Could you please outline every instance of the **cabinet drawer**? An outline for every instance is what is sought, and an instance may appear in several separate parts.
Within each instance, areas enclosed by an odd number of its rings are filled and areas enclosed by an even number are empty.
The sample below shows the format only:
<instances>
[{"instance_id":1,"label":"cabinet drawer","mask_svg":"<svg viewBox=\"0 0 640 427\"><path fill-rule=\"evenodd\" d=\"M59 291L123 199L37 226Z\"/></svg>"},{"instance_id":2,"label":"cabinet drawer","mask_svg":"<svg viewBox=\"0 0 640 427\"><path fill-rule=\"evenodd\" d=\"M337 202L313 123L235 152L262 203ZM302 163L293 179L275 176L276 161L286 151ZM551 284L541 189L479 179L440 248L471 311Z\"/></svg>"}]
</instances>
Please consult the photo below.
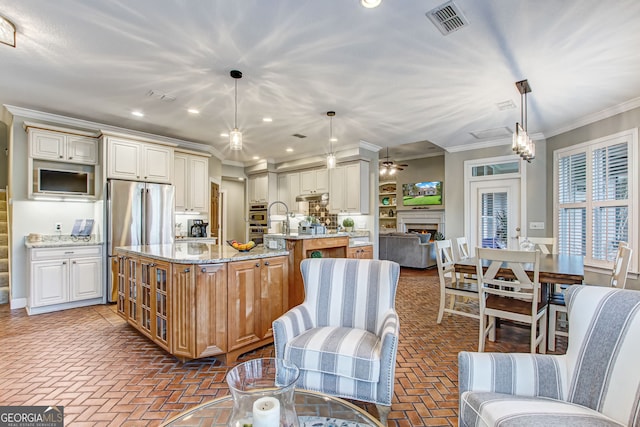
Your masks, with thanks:
<instances>
[{"instance_id":1,"label":"cabinet drawer","mask_svg":"<svg viewBox=\"0 0 640 427\"><path fill-rule=\"evenodd\" d=\"M35 261L39 260L81 257L85 257L100 256L102 253L102 246L69 246L67 247L45 248L35 248L31 250L31 260Z\"/></svg>"}]
</instances>

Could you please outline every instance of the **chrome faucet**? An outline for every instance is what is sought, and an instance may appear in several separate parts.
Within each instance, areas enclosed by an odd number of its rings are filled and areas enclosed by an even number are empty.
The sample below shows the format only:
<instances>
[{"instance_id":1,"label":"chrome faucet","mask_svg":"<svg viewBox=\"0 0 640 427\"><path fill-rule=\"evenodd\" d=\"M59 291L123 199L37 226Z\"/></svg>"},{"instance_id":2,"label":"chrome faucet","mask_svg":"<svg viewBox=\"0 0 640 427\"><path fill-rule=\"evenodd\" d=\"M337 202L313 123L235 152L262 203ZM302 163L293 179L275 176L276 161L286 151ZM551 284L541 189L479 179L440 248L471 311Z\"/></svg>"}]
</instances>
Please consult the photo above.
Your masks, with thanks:
<instances>
[{"instance_id":1,"label":"chrome faucet","mask_svg":"<svg viewBox=\"0 0 640 427\"><path fill-rule=\"evenodd\" d=\"M290 234L290 214L288 206L284 202L280 201L275 201L271 203L270 203L267 209L267 228L270 228L271 224L271 216L270 211L272 206L276 204L282 204L284 207L286 211L286 219L283 223L284 227L284 233L282 233L286 235Z\"/></svg>"}]
</instances>

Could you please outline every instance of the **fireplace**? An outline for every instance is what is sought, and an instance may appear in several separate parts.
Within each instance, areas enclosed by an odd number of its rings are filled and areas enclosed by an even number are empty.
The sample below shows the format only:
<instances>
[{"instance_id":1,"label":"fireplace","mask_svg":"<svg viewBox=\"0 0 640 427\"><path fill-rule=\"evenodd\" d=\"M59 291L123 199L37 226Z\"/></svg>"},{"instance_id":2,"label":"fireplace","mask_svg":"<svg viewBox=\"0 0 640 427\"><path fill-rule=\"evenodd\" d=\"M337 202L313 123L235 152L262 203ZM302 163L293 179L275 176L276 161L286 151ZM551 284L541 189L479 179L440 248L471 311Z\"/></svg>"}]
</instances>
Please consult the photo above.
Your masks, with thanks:
<instances>
[{"instance_id":1,"label":"fireplace","mask_svg":"<svg viewBox=\"0 0 640 427\"><path fill-rule=\"evenodd\" d=\"M398 230L404 232L432 233L432 240L436 232L440 232L444 235L444 210L432 211L411 211L398 211L397 215L398 225Z\"/></svg>"}]
</instances>

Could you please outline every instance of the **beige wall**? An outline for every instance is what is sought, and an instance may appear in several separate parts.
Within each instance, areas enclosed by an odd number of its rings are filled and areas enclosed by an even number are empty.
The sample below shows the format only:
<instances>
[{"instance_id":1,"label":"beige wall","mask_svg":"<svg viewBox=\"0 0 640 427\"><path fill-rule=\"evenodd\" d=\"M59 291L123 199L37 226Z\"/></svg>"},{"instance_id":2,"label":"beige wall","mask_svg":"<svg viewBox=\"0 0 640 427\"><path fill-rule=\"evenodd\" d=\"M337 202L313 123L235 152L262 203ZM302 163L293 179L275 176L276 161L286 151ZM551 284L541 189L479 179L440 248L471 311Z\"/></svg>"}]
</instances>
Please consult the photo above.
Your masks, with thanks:
<instances>
[{"instance_id":1,"label":"beige wall","mask_svg":"<svg viewBox=\"0 0 640 427\"><path fill-rule=\"evenodd\" d=\"M245 198L245 188L246 180L241 181L236 178L223 177L220 189L225 192L224 194L226 209L226 221L223 219L226 229L226 239L231 240L236 240L241 242L245 242L247 237Z\"/></svg>"},{"instance_id":2,"label":"beige wall","mask_svg":"<svg viewBox=\"0 0 640 427\"><path fill-rule=\"evenodd\" d=\"M446 208L445 216L446 226L446 238L453 238L466 235L464 212L464 161L504 156L513 154L510 144L493 147L446 154L444 165L445 175L443 187L444 187ZM530 163L523 162L526 172L526 192L524 196L527 200L526 215L527 224L523 224L523 229L522 233L531 236L551 236L553 232L551 223L545 222L545 230L528 230L528 222L544 222L546 218L547 197L546 192L547 171L546 166L546 144L542 141L536 141L536 158Z\"/></svg>"}]
</instances>

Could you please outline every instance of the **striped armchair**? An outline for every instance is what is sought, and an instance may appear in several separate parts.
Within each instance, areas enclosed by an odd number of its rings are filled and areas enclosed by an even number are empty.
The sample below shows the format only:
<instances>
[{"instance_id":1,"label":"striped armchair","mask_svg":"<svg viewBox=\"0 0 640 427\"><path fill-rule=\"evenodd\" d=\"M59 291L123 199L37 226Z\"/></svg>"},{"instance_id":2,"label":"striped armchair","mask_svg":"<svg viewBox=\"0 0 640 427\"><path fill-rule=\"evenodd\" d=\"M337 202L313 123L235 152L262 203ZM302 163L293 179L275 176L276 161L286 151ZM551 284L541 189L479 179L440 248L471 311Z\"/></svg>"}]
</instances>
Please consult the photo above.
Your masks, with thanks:
<instances>
[{"instance_id":1,"label":"striped armchair","mask_svg":"<svg viewBox=\"0 0 640 427\"><path fill-rule=\"evenodd\" d=\"M640 426L640 370L637 365L640 352L640 292L585 285L569 287L565 294L569 316L569 343L566 355L549 355L460 352L459 357L459 377L460 399L459 426L567 426Z\"/></svg>"},{"instance_id":2,"label":"striped armchair","mask_svg":"<svg viewBox=\"0 0 640 427\"><path fill-rule=\"evenodd\" d=\"M302 304L293 308L273 322L276 356L293 362L300 368L300 376L296 386L303 389L318 391L332 395L376 404L381 420L385 426L393 394L395 366L399 332L399 322L395 307L395 296L399 273L399 265L393 261L357 259L306 259L300 264L305 288L305 299Z\"/></svg>"}]
</instances>

